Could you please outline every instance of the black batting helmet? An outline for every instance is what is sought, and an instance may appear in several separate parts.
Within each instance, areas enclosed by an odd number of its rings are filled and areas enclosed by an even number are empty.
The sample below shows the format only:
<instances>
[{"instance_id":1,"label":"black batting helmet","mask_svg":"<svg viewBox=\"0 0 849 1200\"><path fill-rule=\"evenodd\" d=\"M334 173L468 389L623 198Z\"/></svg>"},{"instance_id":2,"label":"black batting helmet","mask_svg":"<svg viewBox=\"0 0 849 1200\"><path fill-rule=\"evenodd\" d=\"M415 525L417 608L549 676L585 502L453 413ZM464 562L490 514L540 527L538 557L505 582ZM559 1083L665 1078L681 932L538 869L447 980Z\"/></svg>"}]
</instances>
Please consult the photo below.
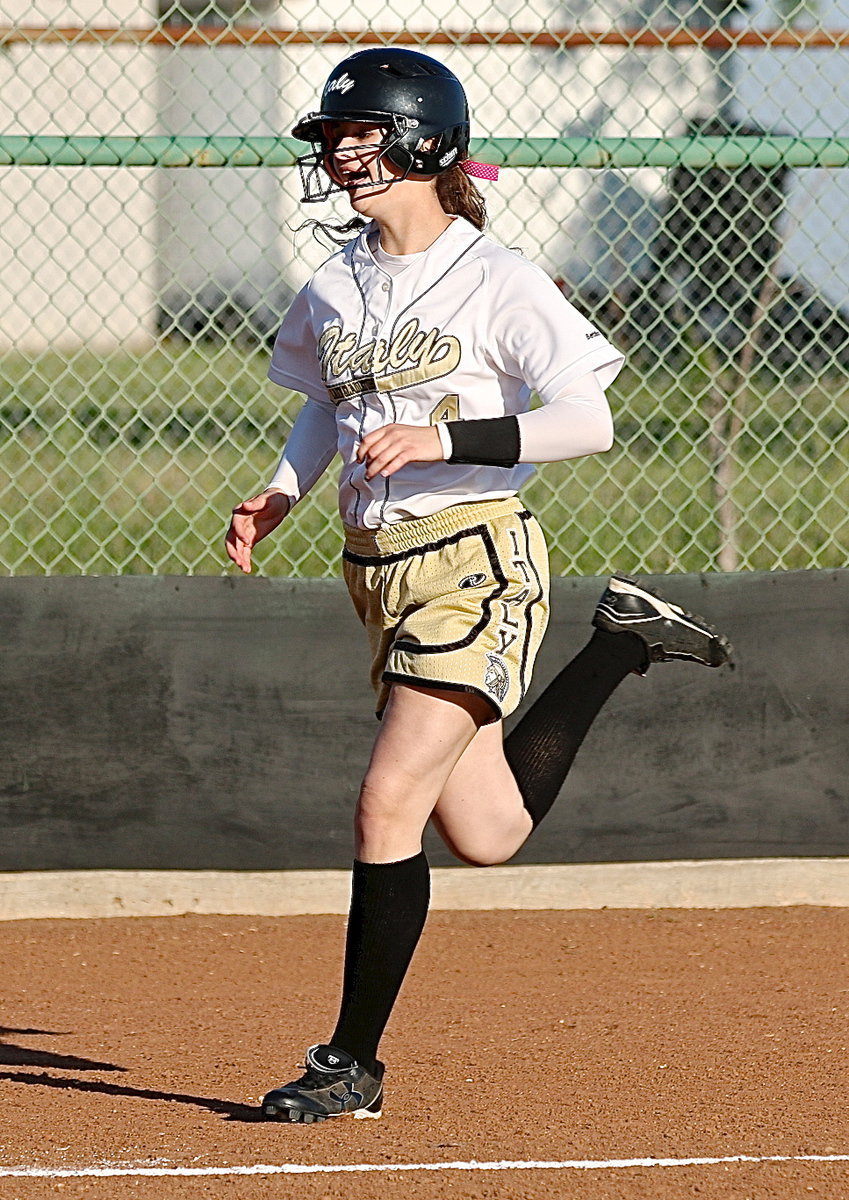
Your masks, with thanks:
<instances>
[{"instance_id":1,"label":"black batting helmet","mask_svg":"<svg viewBox=\"0 0 849 1200\"><path fill-rule=\"evenodd\" d=\"M325 122L363 122L387 127L387 138L383 154L403 175L439 175L467 156L470 132L468 104L464 90L458 78L440 62L419 52L395 47L365 49L347 58L332 71L324 87L319 111L307 113L293 128L293 137L314 143L315 153L299 158L305 182L305 199L323 199L335 186L325 188L322 195L308 195L306 168L313 176L327 149L323 127Z\"/></svg>"}]
</instances>

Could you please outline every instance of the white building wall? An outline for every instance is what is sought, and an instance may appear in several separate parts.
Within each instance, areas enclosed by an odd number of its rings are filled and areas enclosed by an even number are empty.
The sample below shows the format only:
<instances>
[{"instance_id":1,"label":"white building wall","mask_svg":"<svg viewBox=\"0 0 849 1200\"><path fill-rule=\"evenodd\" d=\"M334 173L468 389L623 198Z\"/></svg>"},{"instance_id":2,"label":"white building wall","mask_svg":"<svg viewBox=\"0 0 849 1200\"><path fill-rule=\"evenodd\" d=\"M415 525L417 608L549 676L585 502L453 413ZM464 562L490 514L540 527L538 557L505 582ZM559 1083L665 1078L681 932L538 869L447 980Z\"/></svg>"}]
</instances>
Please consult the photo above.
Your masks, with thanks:
<instances>
[{"instance_id":1,"label":"white building wall","mask_svg":"<svg viewBox=\"0 0 849 1200\"><path fill-rule=\"evenodd\" d=\"M154 305L152 172L143 170L22 168L0 168L0 347L34 348L84 342L104 347L137 339L149 330ZM154 64L151 52L125 45L111 48L13 45L0 58L0 131L6 134L144 134L154 131L156 117L153 99ZM49 15L20 0L4 0L0 20L8 24L103 25L148 23L151 15L134 0L110 0L108 7L91 0L51 4Z\"/></svg>"},{"instance_id":2,"label":"white building wall","mask_svg":"<svg viewBox=\"0 0 849 1200\"><path fill-rule=\"evenodd\" d=\"M0 170L0 235L6 247L0 272L0 345L32 347L70 342L104 346L142 341L154 335L157 302L170 277L181 276L195 289L222 265L253 276L272 294L280 281L296 289L328 252L298 226L309 217L348 219L347 201L303 207L296 171L161 171L133 169L4 168ZM286 134L298 116L317 105L323 80L346 50L340 46L222 51L50 46L16 47L0 58L0 128L4 133L147 134L156 132ZM590 49L566 52L501 46L432 49L466 84L473 113L473 136L658 136L683 133L687 120L712 113L717 105L714 65L701 51ZM638 266L665 183L663 171L510 170L495 184L482 182L495 237L522 250L571 284L608 286ZM849 88L844 54L821 52L752 52L740 56L736 74L741 114L780 130L827 134L845 127ZM847 298L848 173L799 172L794 189L785 259L837 302ZM449 0L389 13L378 0L361 0L353 14L346 0L293 0L275 19L312 28L458 27L470 20ZM554 28L576 24L602 28L623 20L621 4L588 4L567 14L550 0L502 0L476 14L475 27ZM134 0L66 0L48 14L53 24L150 24L154 13ZM37 25L48 18L20 0L4 0L2 21ZM828 0L831 23L847 23L849 0Z\"/></svg>"}]
</instances>

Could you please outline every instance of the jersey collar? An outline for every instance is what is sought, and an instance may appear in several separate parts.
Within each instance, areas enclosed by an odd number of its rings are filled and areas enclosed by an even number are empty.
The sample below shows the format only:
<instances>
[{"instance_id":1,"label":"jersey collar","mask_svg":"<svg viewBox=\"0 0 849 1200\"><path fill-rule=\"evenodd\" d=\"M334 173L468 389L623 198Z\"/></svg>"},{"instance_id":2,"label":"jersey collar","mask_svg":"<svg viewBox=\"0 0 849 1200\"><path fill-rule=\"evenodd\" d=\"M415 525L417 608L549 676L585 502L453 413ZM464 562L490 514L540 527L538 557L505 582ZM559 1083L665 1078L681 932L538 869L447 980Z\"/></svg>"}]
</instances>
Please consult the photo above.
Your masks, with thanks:
<instances>
[{"instance_id":1,"label":"jersey collar","mask_svg":"<svg viewBox=\"0 0 849 1200\"><path fill-rule=\"evenodd\" d=\"M430 274L437 274L474 242L482 236L481 232L463 217L455 216L448 227L428 248L419 263ZM378 227L376 221L371 221L352 243L351 254L351 264L355 269L370 268L374 270L381 270L376 262L368 242L370 234L376 233Z\"/></svg>"}]
</instances>

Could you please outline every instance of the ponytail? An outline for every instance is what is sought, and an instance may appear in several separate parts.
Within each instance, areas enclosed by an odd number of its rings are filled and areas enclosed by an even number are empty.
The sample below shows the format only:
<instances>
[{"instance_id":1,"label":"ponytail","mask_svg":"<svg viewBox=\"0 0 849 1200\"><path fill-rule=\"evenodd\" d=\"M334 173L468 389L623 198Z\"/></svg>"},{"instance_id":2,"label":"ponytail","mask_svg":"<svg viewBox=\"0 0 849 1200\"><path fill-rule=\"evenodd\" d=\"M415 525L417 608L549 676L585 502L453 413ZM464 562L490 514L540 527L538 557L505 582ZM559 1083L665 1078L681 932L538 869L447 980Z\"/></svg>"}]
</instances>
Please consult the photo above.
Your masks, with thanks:
<instances>
[{"instance_id":1,"label":"ponytail","mask_svg":"<svg viewBox=\"0 0 849 1200\"><path fill-rule=\"evenodd\" d=\"M436 177L437 196L442 207L446 213L463 217L479 230L484 231L487 219L486 203L483 196L459 164Z\"/></svg>"}]
</instances>

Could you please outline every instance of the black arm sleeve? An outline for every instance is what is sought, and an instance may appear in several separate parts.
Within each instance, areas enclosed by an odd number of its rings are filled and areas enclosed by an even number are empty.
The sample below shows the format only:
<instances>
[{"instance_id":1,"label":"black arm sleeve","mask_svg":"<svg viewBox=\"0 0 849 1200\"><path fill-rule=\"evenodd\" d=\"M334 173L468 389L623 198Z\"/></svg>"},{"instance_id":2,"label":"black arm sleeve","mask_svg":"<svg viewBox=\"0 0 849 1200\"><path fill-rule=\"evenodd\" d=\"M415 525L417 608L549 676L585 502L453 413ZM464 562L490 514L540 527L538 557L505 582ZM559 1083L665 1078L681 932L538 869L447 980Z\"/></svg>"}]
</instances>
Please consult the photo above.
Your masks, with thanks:
<instances>
[{"instance_id":1,"label":"black arm sleeve","mask_svg":"<svg viewBox=\"0 0 849 1200\"><path fill-rule=\"evenodd\" d=\"M511 467L517 464L521 450L519 426L516 416L446 422L451 439L452 454L448 462Z\"/></svg>"}]
</instances>

